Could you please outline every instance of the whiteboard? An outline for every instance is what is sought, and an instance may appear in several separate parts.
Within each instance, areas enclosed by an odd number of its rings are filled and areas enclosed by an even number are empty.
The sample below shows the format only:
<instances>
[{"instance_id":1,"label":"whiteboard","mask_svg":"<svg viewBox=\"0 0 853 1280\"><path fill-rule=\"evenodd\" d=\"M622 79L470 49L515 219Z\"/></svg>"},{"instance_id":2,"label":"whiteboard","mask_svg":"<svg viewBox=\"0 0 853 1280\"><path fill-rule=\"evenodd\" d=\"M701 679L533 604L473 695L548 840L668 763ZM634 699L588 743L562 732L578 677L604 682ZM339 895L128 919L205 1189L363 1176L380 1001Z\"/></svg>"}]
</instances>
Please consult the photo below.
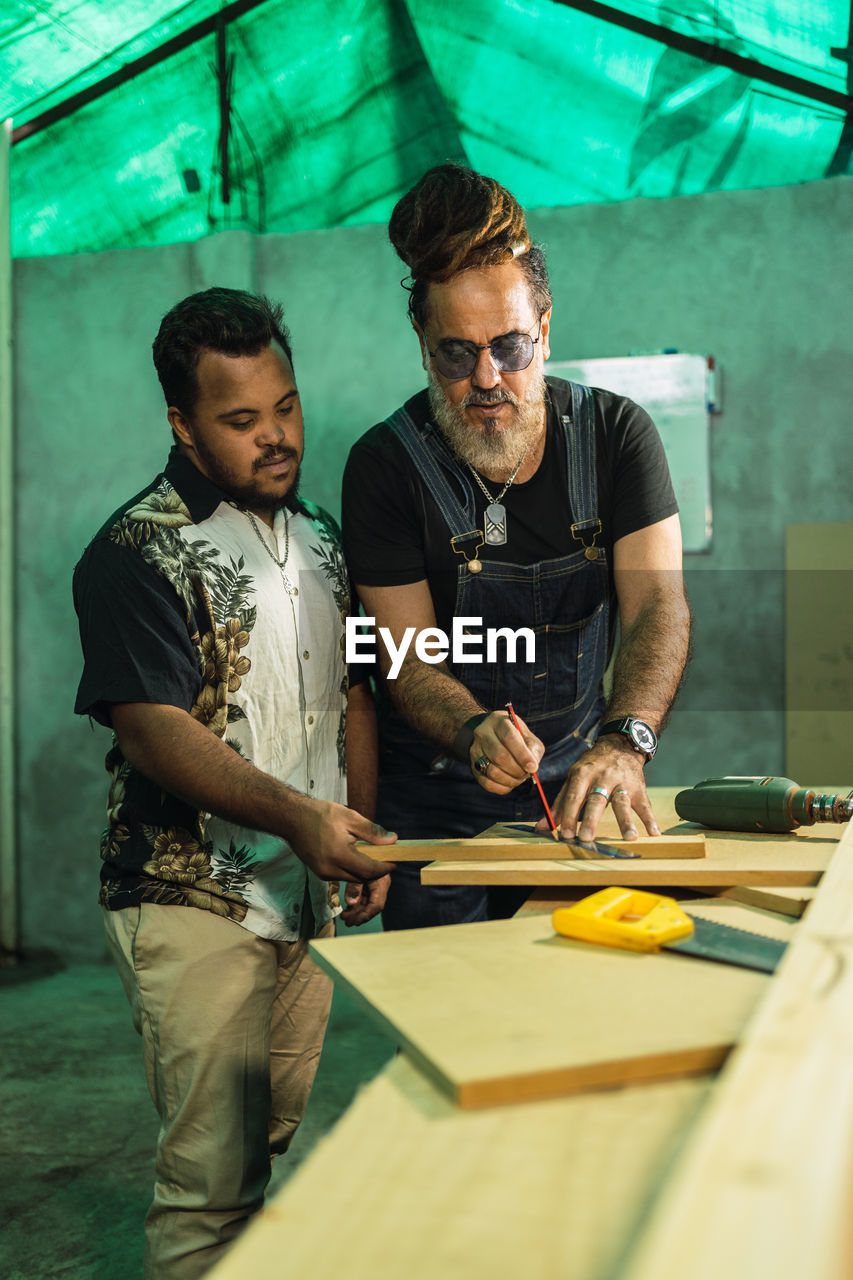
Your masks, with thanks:
<instances>
[{"instance_id":1,"label":"whiteboard","mask_svg":"<svg viewBox=\"0 0 853 1280\"><path fill-rule=\"evenodd\" d=\"M709 365L706 356L676 353L546 363L545 372L573 381L602 388L630 398L647 410L658 428L665 450L679 507L684 551L704 551L710 548L712 528L709 445Z\"/></svg>"}]
</instances>

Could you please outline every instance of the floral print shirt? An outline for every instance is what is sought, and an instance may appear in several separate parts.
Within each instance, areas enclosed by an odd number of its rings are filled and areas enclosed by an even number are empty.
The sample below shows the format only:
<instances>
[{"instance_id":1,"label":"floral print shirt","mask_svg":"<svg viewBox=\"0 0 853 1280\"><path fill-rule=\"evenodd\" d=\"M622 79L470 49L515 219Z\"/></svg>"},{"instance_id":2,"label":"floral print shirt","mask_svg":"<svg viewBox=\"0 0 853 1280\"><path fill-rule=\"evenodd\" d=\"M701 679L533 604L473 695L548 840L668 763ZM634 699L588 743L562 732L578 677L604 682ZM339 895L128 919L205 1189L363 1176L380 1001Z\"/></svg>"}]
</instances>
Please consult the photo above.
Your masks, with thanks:
<instances>
[{"instance_id":1,"label":"floral print shirt","mask_svg":"<svg viewBox=\"0 0 853 1280\"><path fill-rule=\"evenodd\" d=\"M344 661L344 623L350 603L338 528L324 511L296 498L275 514L274 529L251 516L198 471L189 459L173 448L165 472L113 516L89 545L74 572L74 593L85 663L74 710L109 726L112 702L145 701L181 707L264 772L315 798L345 803L345 731L347 676ZM336 888L314 876L282 838L243 828L192 808L133 769L124 759L115 738L105 761L109 774L108 825L102 840L101 904L113 910L148 902L199 908L229 918L262 937L277 940L297 939L307 894L317 930L341 910Z\"/></svg>"}]
</instances>

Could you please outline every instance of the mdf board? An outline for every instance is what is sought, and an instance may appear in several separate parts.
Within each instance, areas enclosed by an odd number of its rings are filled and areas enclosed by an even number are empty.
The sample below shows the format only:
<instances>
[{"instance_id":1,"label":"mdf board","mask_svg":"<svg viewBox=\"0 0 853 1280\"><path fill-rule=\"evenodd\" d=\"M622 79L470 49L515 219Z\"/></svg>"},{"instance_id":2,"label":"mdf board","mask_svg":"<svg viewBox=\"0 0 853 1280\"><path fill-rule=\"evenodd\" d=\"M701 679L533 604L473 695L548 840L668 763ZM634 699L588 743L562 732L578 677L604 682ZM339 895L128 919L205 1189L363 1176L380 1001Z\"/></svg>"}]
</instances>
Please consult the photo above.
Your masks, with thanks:
<instances>
[{"instance_id":1,"label":"mdf board","mask_svg":"<svg viewBox=\"0 0 853 1280\"><path fill-rule=\"evenodd\" d=\"M706 830L680 820L673 806L678 788L650 788L649 795L664 836L704 833L706 854L703 859L602 859L591 861L561 861L443 862L424 867L420 876L423 884L498 884L602 887L607 885L724 888L736 885L810 886L818 883L832 856L844 827L826 824L800 829L789 834L771 835ZM604 843L618 834L618 826L611 810L606 810L596 836Z\"/></svg>"},{"instance_id":2,"label":"mdf board","mask_svg":"<svg viewBox=\"0 0 853 1280\"><path fill-rule=\"evenodd\" d=\"M464 1108L564 1095L580 1090L715 1071L722 1063L770 980L764 974L669 954L640 954L580 943L555 935L548 918L524 918L323 940L311 943L313 958L375 1017L380 1025L451 1098Z\"/></svg>"},{"instance_id":3,"label":"mdf board","mask_svg":"<svg viewBox=\"0 0 853 1280\"><path fill-rule=\"evenodd\" d=\"M351 1108L229 1250L209 1280L281 1280L285 1275L321 1280L561 1280L606 1280L643 1217L680 1141L702 1112L712 1085L705 1079L685 1080L478 1111L460 1111L401 1054L358 1095Z\"/></svg>"},{"instance_id":4,"label":"mdf board","mask_svg":"<svg viewBox=\"0 0 853 1280\"><path fill-rule=\"evenodd\" d=\"M828 782L841 792L853 787L853 576L853 521L838 523L788 525L786 529L786 607L785 632L786 690L786 773L800 785L814 786Z\"/></svg>"}]
</instances>

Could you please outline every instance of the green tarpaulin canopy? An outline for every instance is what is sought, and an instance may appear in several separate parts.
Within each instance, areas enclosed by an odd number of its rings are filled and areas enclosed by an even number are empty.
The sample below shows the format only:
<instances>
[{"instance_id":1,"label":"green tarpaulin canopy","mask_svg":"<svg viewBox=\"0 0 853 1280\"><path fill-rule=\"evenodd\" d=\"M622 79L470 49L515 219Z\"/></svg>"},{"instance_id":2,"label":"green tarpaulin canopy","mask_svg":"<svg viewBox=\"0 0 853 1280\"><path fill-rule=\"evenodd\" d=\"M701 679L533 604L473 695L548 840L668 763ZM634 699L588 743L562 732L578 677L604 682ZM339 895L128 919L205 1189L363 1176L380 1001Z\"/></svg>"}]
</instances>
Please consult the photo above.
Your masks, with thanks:
<instances>
[{"instance_id":1,"label":"green tarpaulin canopy","mask_svg":"<svg viewBox=\"0 0 853 1280\"><path fill-rule=\"evenodd\" d=\"M283 232L385 220L398 196L429 166L452 158L504 181L528 208L794 183L850 171L853 138L848 120L851 37L851 0L689 0L679 5L521 0L252 0L222 6L207 0L39 0L8 0L0 14L0 116L12 116L16 130L12 161L13 253L27 256L183 241L228 227Z\"/></svg>"}]
</instances>

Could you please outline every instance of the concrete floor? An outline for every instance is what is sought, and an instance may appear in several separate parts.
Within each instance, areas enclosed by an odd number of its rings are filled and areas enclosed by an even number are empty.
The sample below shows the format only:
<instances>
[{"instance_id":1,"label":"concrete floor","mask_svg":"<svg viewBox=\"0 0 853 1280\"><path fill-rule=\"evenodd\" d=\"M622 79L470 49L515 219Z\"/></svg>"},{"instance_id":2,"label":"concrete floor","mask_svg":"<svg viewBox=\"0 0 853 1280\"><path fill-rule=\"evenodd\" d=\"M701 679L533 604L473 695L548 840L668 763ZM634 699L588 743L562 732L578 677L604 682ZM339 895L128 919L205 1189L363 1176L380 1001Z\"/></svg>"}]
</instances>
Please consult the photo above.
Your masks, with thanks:
<instances>
[{"instance_id":1,"label":"concrete floor","mask_svg":"<svg viewBox=\"0 0 853 1280\"><path fill-rule=\"evenodd\" d=\"M110 964L81 966L50 973L50 960L35 958L17 969L0 971L0 1278L10 1280L135 1280L141 1270L143 1220L153 1187L153 1157L157 1128L156 1114L144 1083L140 1041L131 1024L128 1007L118 977ZM325 1046L308 1110L289 1152L275 1162L271 1191L280 1187L349 1104L359 1086L373 1077L394 1052L391 1044L347 998L336 991Z\"/></svg>"}]
</instances>

